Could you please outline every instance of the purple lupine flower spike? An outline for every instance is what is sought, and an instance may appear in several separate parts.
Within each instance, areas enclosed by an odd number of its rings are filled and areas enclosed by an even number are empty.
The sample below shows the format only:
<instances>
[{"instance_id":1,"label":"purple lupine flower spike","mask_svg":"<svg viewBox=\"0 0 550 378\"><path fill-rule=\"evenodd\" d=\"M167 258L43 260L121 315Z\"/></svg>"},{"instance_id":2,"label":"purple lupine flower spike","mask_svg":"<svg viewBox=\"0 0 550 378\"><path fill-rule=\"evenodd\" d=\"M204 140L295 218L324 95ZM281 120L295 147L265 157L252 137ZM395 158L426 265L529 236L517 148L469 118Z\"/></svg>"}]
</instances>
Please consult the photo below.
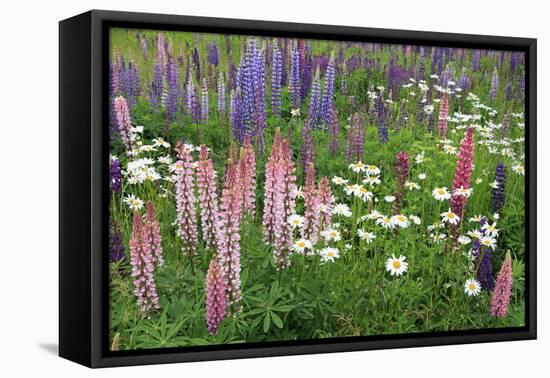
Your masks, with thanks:
<instances>
[{"instance_id":1,"label":"purple lupine flower spike","mask_svg":"<svg viewBox=\"0 0 550 378\"><path fill-rule=\"evenodd\" d=\"M495 182L497 185L493 188L492 195L492 206L493 212L497 213L503 208L505 201L506 170L505 172L506 167L504 163L499 163L496 168L495 177Z\"/></svg>"},{"instance_id":2,"label":"purple lupine flower spike","mask_svg":"<svg viewBox=\"0 0 550 378\"><path fill-rule=\"evenodd\" d=\"M121 186L122 182L121 177L121 169L120 160L116 157L112 156L110 160L110 188L112 193L119 193L121 190Z\"/></svg>"},{"instance_id":3,"label":"purple lupine flower spike","mask_svg":"<svg viewBox=\"0 0 550 378\"><path fill-rule=\"evenodd\" d=\"M334 54L332 53L326 70L324 82L322 102L321 103L321 121L326 129L330 123L332 107L334 92L335 68L335 61Z\"/></svg>"}]
</instances>

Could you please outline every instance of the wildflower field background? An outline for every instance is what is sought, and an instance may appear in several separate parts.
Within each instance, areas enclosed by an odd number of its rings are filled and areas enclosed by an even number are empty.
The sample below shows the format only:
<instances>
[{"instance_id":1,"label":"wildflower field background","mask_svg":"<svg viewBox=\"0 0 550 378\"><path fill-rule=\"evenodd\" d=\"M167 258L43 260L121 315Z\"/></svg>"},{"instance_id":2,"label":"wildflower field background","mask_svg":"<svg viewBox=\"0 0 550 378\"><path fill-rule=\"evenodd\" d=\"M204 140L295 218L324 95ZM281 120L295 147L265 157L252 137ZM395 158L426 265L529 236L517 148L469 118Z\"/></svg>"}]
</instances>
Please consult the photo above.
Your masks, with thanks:
<instances>
[{"instance_id":1,"label":"wildflower field background","mask_svg":"<svg viewBox=\"0 0 550 378\"><path fill-rule=\"evenodd\" d=\"M111 350L118 350L392 334L524 326L525 189L524 142L524 56L522 52L175 32L111 29L110 34L110 310Z\"/></svg>"}]
</instances>

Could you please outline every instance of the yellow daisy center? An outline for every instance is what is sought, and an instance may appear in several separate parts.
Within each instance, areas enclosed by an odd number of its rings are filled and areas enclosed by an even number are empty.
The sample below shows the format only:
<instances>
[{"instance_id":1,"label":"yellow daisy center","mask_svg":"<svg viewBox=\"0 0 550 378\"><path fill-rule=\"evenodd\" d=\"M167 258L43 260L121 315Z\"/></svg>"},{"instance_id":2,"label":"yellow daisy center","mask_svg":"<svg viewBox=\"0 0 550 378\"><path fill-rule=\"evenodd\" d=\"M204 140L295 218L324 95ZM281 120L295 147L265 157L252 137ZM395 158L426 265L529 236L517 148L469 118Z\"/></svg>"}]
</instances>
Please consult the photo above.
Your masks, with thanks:
<instances>
[{"instance_id":1,"label":"yellow daisy center","mask_svg":"<svg viewBox=\"0 0 550 378\"><path fill-rule=\"evenodd\" d=\"M445 190L444 190L440 188L441 189L437 189L437 193L440 195L444 195L445 194Z\"/></svg>"},{"instance_id":2,"label":"yellow daisy center","mask_svg":"<svg viewBox=\"0 0 550 378\"><path fill-rule=\"evenodd\" d=\"M392 265L395 269L399 269L401 266L401 262L398 260L394 260L392 264Z\"/></svg>"},{"instance_id":3,"label":"yellow daisy center","mask_svg":"<svg viewBox=\"0 0 550 378\"><path fill-rule=\"evenodd\" d=\"M327 252L327 256L332 257L334 256L334 252L331 250Z\"/></svg>"},{"instance_id":4,"label":"yellow daisy center","mask_svg":"<svg viewBox=\"0 0 550 378\"><path fill-rule=\"evenodd\" d=\"M468 286L468 288L472 291L474 291L476 287L474 283L470 283Z\"/></svg>"},{"instance_id":5,"label":"yellow daisy center","mask_svg":"<svg viewBox=\"0 0 550 378\"><path fill-rule=\"evenodd\" d=\"M447 216L450 220L451 219L455 218L455 214L453 213L448 213Z\"/></svg>"},{"instance_id":6,"label":"yellow daisy center","mask_svg":"<svg viewBox=\"0 0 550 378\"><path fill-rule=\"evenodd\" d=\"M337 236L337 232L336 231L332 231L330 234L331 237L336 237Z\"/></svg>"},{"instance_id":7,"label":"yellow daisy center","mask_svg":"<svg viewBox=\"0 0 550 378\"><path fill-rule=\"evenodd\" d=\"M298 245L300 248L304 248L305 246L305 242L301 241L299 243L298 241Z\"/></svg>"}]
</instances>

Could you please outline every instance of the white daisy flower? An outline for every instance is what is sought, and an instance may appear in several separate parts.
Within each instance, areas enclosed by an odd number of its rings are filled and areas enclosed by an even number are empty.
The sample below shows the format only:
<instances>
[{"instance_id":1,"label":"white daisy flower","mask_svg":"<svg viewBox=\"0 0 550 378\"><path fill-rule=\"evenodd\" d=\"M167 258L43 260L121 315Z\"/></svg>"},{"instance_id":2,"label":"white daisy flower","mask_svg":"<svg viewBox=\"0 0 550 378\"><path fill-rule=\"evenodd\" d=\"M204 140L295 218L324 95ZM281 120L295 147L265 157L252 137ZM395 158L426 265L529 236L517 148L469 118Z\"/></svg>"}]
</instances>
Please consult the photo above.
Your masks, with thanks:
<instances>
[{"instance_id":1,"label":"white daisy flower","mask_svg":"<svg viewBox=\"0 0 550 378\"><path fill-rule=\"evenodd\" d=\"M396 198L394 197L396 196L389 195L387 196L386 197L385 195L384 200L389 203L394 202Z\"/></svg>"},{"instance_id":2,"label":"white daisy flower","mask_svg":"<svg viewBox=\"0 0 550 378\"><path fill-rule=\"evenodd\" d=\"M291 116L294 117L300 117L300 109L298 108L294 109L291 109Z\"/></svg>"},{"instance_id":3,"label":"white daisy flower","mask_svg":"<svg viewBox=\"0 0 550 378\"><path fill-rule=\"evenodd\" d=\"M381 179L380 181L379 176L367 176L362 182L364 183L362 184L368 185L372 187L380 184L381 183Z\"/></svg>"},{"instance_id":4,"label":"white daisy flower","mask_svg":"<svg viewBox=\"0 0 550 378\"><path fill-rule=\"evenodd\" d=\"M474 216L469 218L469 222L480 222L482 218L482 215L478 214L480 215L474 215Z\"/></svg>"},{"instance_id":5,"label":"white daisy flower","mask_svg":"<svg viewBox=\"0 0 550 378\"><path fill-rule=\"evenodd\" d=\"M330 247L322 248L319 252L321 259L322 262L326 262L331 261L329 262L334 262L334 260L340 257L340 253L338 249Z\"/></svg>"},{"instance_id":6,"label":"white daisy flower","mask_svg":"<svg viewBox=\"0 0 550 378\"><path fill-rule=\"evenodd\" d=\"M359 186L358 184L354 184L350 185L345 185L344 190L344 191L347 195L351 195L355 194L358 190Z\"/></svg>"},{"instance_id":7,"label":"white daisy flower","mask_svg":"<svg viewBox=\"0 0 550 378\"><path fill-rule=\"evenodd\" d=\"M489 247L494 250L496 247L496 239L490 236L483 236L479 239L481 244L482 245L488 247Z\"/></svg>"},{"instance_id":8,"label":"white daisy flower","mask_svg":"<svg viewBox=\"0 0 550 378\"><path fill-rule=\"evenodd\" d=\"M494 189L497 189L499 185L498 182L499 181L494 181L490 183L489 182L489 186Z\"/></svg>"},{"instance_id":9,"label":"white daisy flower","mask_svg":"<svg viewBox=\"0 0 550 378\"><path fill-rule=\"evenodd\" d=\"M418 175L418 179L421 180L425 180L427 176L426 175L425 173L421 173Z\"/></svg>"},{"instance_id":10,"label":"white daisy flower","mask_svg":"<svg viewBox=\"0 0 550 378\"><path fill-rule=\"evenodd\" d=\"M391 273L392 277L394 275L399 276L403 275L408 269L408 263L404 260L406 260L406 256L400 255L398 259L392 253L392 257L387 259L385 266L386 266L386 270Z\"/></svg>"},{"instance_id":11,"label":"white daisy flower","mask_svg":"<svg viewBox=\"0 0 550 378\"><path fill-rule=\"evenodd\" d=\"M459 196L467 198L471 196L473 192L473 188L465 188L462 186L454 190L453 195L455 196Z\"/></svg>"},{"instance_id":12,"label":"white daisy flower","mask_svg":"<svg viewBox=\"0 0 550 378\"><path fill-rule=\"evenodd\" d=\"M154 147L158 147L169 148L170 146L170 144L164 140L165 139L159 137L152 140L153 144Z\"/></svg>"},{"instance_id":13,"label":"white daisy flower","mask_svg":"<svg viewBox=\"0 0 550 378\"><path fill-rule=\"evenodd\" d=\"M388 216L385 216L378 218L375 223L378 225L382 226L384 228L388 229L392 229L395 227L395 223L392 222L391 218L387 217Z\"/></svg>"},{"instance_id":14,"label":"white daisy flower","mask_svg":"<svg viewBox=\"0 0 550 378\"><path fill-rule=\"evenodd\" d=\"M457 240L460 244L465 245L470 244L471 240L469 237L463 235L459 237L458 238Z\"/></svg>"},{"instance_id":15,"label":"white daisy flower","mask_svg":"<svg viewBox=\"0 0 550 378\"><path fill-rule=\"evenodd\" d=\"M366 189L365 187L361 185L357 185L355 191L354 190L354 195L360 198L364 201L369 201L373 199L374 194Z\"/></svg>"},{"instance_id":16,"label":"white daisy flower","mask_svg":"<svg viewBox=\"0 0 550 378\"><path fill-rule=\"evenodd\" d=\"M348 182L348 180L338 176L334 176L331 181L336 185L346 185Z\"/></svg>"},{"instance_id":17,"label":"white daisy flower","mask_svg":"<svg viewBox=\"0 0 550 378\"><path fill-rule=\"evenodd\" d=\"M472 238L479 239L484 236L483 235L479 230L475 230L473 231L468 231L467 234L469 236Z\"/></svg>"},{"instance_id":18,"label":"white daisy flower","mask_svg":"<svg viewBox=\"0 0 550 378\"><path fill-rule=\"evenodd\" d=\"M414 182L406 181L404 185L405 185L405 187L412 191L416 189L417 190L421 189L421 186L418 184Z\"/></svg>"},{"instance_id":19,"label":"white daisy flower","mask_svg":"<svg viewBox=\"0 0 550 378\"><path fill-rule=\"evenodd\" d=\"M365 231L364 229L358 229L357 232L358 237L363 240L365 240L367 244L371 244L376 237L376 236L374 233Z\"/></svg>"},{"instance_id":20,"label":"white daisy flower","mask_svg":"<svg viewBox=\"0 0 550 378\"><path fill-rule=\"evenodd\" d=\"M321 231L320 234L325 240L326 241L340 241L341 239L341 234L337 229L333 228L328 228L328 229Z\"/></svg>"},{"instance_id":21,"label":"white daisy flower","mask_svg":"<svg viewBox=\"0 0 550 378\"><path fill-rule=\"evenodd\" d=\"M512 166L512 169L516 174L521 175L525 175L525 169L523 165L518 163Z\"/></svg>"},{"instance_id":22,"label":"white daisy flower","mask_svg":"<svg viewBox=\"0 0 550 378\"><path fill-rule=\"evenodd\" d=\"M291 225L293 229L298 228L302 228L304 224L304 217L297 214L294 214L290 215L287 221Z\"/></svg>"},{"instance_id":23,"label":"white daisy flower","mask_svg":"<svg viewBox=\"0 0 550 378\"><path fill-rule=\"evenodd\" d=\"M499 233L499 229L496 228L496 222L491 223L493 224L486 223L482 226L482 230L485 231L486 234L492 237L497 237Z\"/></svg>"},{"instance_id":24,"label":"white daisy flower","mask_svg":"<svg viewBox=\"0 0 550 378\"><path fill-rule=\"evenodd\" d=\"M464 290L467 295L471 297L472 296L477 296L481 291L481 286L479 282L477 280L473 279L467 279L464 285Z\"/></svg>"},{"instance_id":25,"label":"white daisy flower","mask_svg":"<svg viewBox=\"0 0 550 378\"><path fill-rule=\"evenodd\" d=\"M409 218L415 225L420 225L422 223L421 218L415 215L410 215Z\"/></svg>"},{"instance_id":26,"label":"white daisy flower","mask_svg":"<svg viewBox=\"0 0 550 378\"><path fill-rule=\"evenodd\" d=\"M352 215L352 213L348 205L341 203L339 204L337 204L333 207L332 214L347 217L351 217Z\"/></svg>"},{"instance_id":27,"label":"white daisy flower","mask_svg":"<svg viewBox=\"0 0 550 378\"><path fill-rule=\"evenodd\" d=\"M450 208L448 211L441 214L442 220L444 222L454 225L458 224L459 220L460 222L460 217L453 212L452 212Z\"/></svg>"},{"instance_id":28,"label":"white daisy flower","mask_svg":"<svg viewBox=\"0 0 550 378\"><path fill-rule=\"evenodd\" d=\"M447 187L438 187L440 188L435 188L432 193L432 195L435 199L440 201L447 200L451 198L451 194L448 192Z\"/></svg>"},{"instance_id":29,"label":"white daisy flower","mask_svg":"<svg viewBox=\"0 0 550 378\"><path fill-rule=\"evenodd\" d=\"M297 198L304 198L304 193L302 189L302 187L296 187L298 188L294 189L294 194L296 197Z\"/></svg>"},{"instance_id":30,"label":"white daisy flower","mask_svg":"<svg viewBox=\"0 0 550 378\"><path fill-rule=\"evenodd\" d=\"M483 179L481 178L477 178L475 181L476 184L481 184L483 181Z\"/></svg>"},{"instance_id":31,"label":"white daisy flower","mask_svg":"<svg viewBox=\"0 0 550 378\"><path fill-rule=\"evenodd\" d=\"M404 215L402 214L398 214L391 217L391 220L393 223L401 228L406 228L410 226L410 222L408 218Z\"/></svg>"},{"instance_id":32,"label":"white daisy flower","mask_svg":"<svg viewBox=\"0 0 550 378\"><path fill-rule=\"evenodd\" d=\"M352 171L356 173L365 172L367 166L360 161L359 162L350 164L349 167Z\"/></svg>"},{"instance_id":33,"label":"white daisy flower","mask_svg":"<svg viewBox=\"0 0 550 378\"><path fill-rule=\"evenodd\" d=\"M306 250L307 249L311 250L313 247L311 241L310 241L306 239L299 239L292 244L291 249L293 251L299 254L304 254Z\"/></svg>"},{"instance_id":34,"label":"white daisy flower","mask_svg":"<svg viewBox=\"0 0 550 378\"><path fill-rule=\"evenodd\" d=\"M374 165L369 165L367 166L366 167L366 171L367 175L371 175L369 176L375 175L375 176L380 174L380 168Z\"/></svg>"},{"instance_id":35,"label":"white daisy flower","mask_svg":"<svg viewBox=\"0 0 550 378\"><path fill-rule=\"evenodd\" d=\"M138 210L142 209L144 205L144 201L140 199L133 194L131 194L124 198L124 202L128 205L131 210Z\"/></svg>"},{"instance_id":36,"label":"white daisy flower","mask_svg":"<svg viewBox=\"0 0 550 378\"><path fill-rule=\"evenodd\" d=\"M443 151L447 154L452 155L456 155L458 150L458 148L448 144L443 146Z\"/></svg>"},{"instance_id":37,"label":"white daisy flower","mask_svg":"<svg viewBox=\"0 0 550 378\"><path fill-rule=\"evenodd\" d=\"M378 211L374 209L373 209L366 217L371 220L375 220L379 218L385 216L382 214Z\"/></svg>"},{"instance_id":38,"label":"white daisy flower","mask_svg":"<svg viewBox=\"0 0 550 378\"><path fill-rule=\"evenodd\" d=\"M423 150L422 152L418 154L415 156L415 160L416 164L420 164L424 162L425 154L425 153Z\"/></svg>"}]
</instances>

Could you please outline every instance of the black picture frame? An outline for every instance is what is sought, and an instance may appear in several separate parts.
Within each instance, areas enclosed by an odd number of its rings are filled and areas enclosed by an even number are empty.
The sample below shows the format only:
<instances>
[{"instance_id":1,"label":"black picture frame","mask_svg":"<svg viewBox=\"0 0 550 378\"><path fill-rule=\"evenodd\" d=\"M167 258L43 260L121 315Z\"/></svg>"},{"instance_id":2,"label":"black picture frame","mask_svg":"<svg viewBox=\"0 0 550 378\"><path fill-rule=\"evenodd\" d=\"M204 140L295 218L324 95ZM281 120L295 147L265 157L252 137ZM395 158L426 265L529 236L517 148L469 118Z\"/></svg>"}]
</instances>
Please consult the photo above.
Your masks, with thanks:
<instances>
[{"instance_id":1,"label":"black picture frame","mask_svg":"<svg viewBox=\"0 0 550 378\"><path fill-rule=\"evenodd\" d=\"M426 346L535 339L537 326L536 307L536 75L537 39L335 26L213 18L93 10L60 22L59 85L59 220L59 356L90 367L102 367L273 356ZM523 51L526 55L526 139L526 241L526 326L516 328L424 333L281 342L110 352L108 346L108 259L103 251L107 249L108 169L107 99L108 27L119 27L275 36L407 44Z\"/></svg>"}]
</instances>

